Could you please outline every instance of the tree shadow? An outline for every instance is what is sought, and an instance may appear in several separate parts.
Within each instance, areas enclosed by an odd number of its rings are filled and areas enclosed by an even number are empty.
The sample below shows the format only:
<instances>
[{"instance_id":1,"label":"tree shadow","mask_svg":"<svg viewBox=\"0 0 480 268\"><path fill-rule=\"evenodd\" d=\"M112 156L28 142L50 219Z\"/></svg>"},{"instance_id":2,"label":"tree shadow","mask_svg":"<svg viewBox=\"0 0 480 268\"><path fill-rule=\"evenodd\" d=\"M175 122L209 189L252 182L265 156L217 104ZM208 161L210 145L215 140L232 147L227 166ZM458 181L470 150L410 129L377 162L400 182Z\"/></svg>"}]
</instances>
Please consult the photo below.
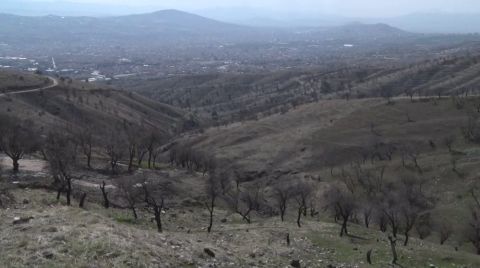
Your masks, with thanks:
<instances>
[{"instance_id":1,"label":"tree shadow","mask_svg":"<svg viewBox=\"0 0 480 268\"><path fill-rule=\"evenodd\" d=\"M354 239L355 239L366 241L370 239L363 237L357 235L347 234L347 237Z\"/></svg>"}]
</instances>

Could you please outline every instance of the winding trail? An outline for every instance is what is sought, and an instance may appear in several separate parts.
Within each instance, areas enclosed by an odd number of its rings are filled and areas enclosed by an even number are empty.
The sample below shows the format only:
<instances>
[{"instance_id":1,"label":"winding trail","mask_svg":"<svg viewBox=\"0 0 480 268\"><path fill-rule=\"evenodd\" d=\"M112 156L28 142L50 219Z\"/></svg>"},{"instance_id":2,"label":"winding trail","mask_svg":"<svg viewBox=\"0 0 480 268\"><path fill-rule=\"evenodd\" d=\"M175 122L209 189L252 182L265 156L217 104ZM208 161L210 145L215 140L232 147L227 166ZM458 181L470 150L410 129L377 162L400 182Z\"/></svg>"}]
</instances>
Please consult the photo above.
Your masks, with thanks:
<instances>
[{"instance_id":1,"label":"winding trail","mask_svg":"<svg viewBox=\"0 0 480 268\"><path fill-rule=\"evenodd\" d=\"M37 92L48 89L56 87L59 83L57 79L53 78L54 77L47 76L47 77L52 83L49 85L38 88L31 89L27 90L15 91L7 93L0 93L0 97L4 97L5 96L22 94L27 93Z\"/></svg>"}]
</instances>

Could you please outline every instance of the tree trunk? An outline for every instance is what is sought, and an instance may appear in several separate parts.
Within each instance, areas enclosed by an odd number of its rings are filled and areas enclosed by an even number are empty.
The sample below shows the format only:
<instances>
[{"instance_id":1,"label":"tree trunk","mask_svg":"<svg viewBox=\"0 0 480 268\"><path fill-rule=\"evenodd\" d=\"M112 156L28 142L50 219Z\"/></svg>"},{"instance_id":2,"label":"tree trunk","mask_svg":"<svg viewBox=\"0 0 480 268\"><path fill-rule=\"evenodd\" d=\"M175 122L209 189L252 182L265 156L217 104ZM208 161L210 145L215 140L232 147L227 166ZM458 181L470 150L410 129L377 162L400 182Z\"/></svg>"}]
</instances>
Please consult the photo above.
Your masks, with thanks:
<instances>
[{"instance_id":1,"label":"tree trunk","mask_svg":"<svg viewBox=\"0 0 480 268\"><path fill-rule=\"evenodd\" d=\"M59 201L61 196L61 194L64 190L64 186L60 187L59 187L57 191L57 201Z\"/></svg>"},{"instance_id":2,"label":"tree trunk","mask_svg":"<svg viewBox=\"0 0 480 268\"><path fill-rule=\"evenodd\" d=\"M407 246L409 241L409 232L407 231L403 234L405 235L404 246Z\"/></svg>"},{"instance_id":3,"label":"tree trunk","mask_svg":"<svg viewBox=\"0 0 480 268\"><path fill-rule=\"evenodd\" d=\"M71 204L71 191L72 193L71 179L67 179L67 185L66 194L67 202L67 206L70 206Z\"/></svg>"},{"instance_id":4,"label":"tree trunk","mask_svg":"<svg viewBox=\"0 0 480 268\"><path fill-rule=\"evenodd\" d=\"M284 222L285 209L281 208L280 211L280 213L281 221Z\"/></svg>"},{"instance_id":5,"label":"tree trunk","mask_svg":"<svg viewBox=\"0 0 480 268\"><path fill-rule=\"evenodd\" d=\"M348 219L346 216L343 220L341 229L340 236L341 238L344 234L347 235L348 235L348 231L347 226Z\"/></svg>"},{"instance_id":6,"label":"tree trunk","mask_svg":"<svg viewBox=\"0 0 480 268\"><path fill-rule=\"evenodd\" d=\"M83 193L80 200L79 205L80 208L83 208L84 207L84 203L87 195L87 193Z\"/></svg>"},{"instance_id":7,"label":"tree trunk","mask_svg":"<svg viewBox=\"0 0 480 268\"><path fill-rule=\"evenodd\" d=\"M208 233L210 233L213 225L213 220L215 204L216 196L214 193L211 198L211 202L209 208L207 204L207 206L210 215L209 220Z\"/></svg>"},{"instance_id":8,"label":"tree trunk","mask_svg":"<svg viewBox=\"0 0 480 268\"><path fill-rule=\"evenodd\" d=\"M301 217L303 212L303 208L301 206L298 210L297 219L297 225L300 229L301 227Z\"/></svg>"},{"instance_id":9,"label":"tree trunk","mask_svg":"<svg viewBox=\"0 0 480 268\"><path fill-rule=\"evenodd\" d=\"M129 158L128 171L128 172L132 172L133 170L133 166L134 156L131 154Z\"/></svg>"},{"instance_id":10,"label":"tree trunk","mask_svg":"<svg viewBox=\"0 0 480 268\"><path fill-rule=\"evenodd\" d=\"M366 211L368 212L364 212L364 224L367 229L369 228L371 213L370 211Z\"/></svg>"},{"instance_id":11,"label":"tree trunk","mask_svg":"<svg viewBox=\"0 0 480 268\"><path fill-rule=\"evenodd\" d=\"M145 152L141 152L143 153L138 154L137 158L138 157L137 161L138 167L141 167L141 165L143 161L144 155L145 157Z\"/></svg>"},{"instance_id":12,"label":"tree trunk","mask_svg":"<svg viewBox=\"0 0 480 268\"><path fill-rule=\"evenodd\" d=\"M213 206L210 210L210 216L209 220L208 233L210 233L213 225L213 215L214 209Z\"/></svg>"},{"instance_id":13,"label":"tree trunk","mask_svg":"<svg viewBox=\"0 0 480 268\"><path fill-rule=\"evenodd\" d=\"M155 220L157 225L157 229L159 233L162 233L163 232L161 218L161 209L157 207L158 208L154 208L155 212L154 210L155 216Z\"/></svg>"},{"instance_id":14,"label":"tree trunk","mask_svg":"<svg viewBox=\"0 0 480 268\"><path fill-rule=\"evenodd\" d=\"M108 193L106 192L105 187L106 185L104 181L103 182L102 186L101 184L100 186L101 192L102 190L102 194L104 201L104 206L105 208L109 208L110 205L108 197Z\"/></svg>"},{"instance_id":15,"label":"tree trunk","mask_svg":"<svg viewBox=\"0 0 480 268\"><path fill-rule=\"evenodd\" d=\"M372 262L371 255L373 250L371 248L367 253L367 261L371 266Z\"/></svg>"},{"instance_id":16,"label":"tree trunk","mask_svg":"<svg viewBox=\"0 0 480 268\"><path fill-rule=\"evenodd\" d=\"M138 217L135 206L132 206L131 209L135 220L139 219L138 218Z\"/></svg>"},{"instance_id":17,"label":"tree trunk","mask_svg":"<svg viewBox=\"0 0 480 268\"><path fill-rule=\"evenodd\" d=\"M397 264L398 258L398 257L396 249L396 239L393 237L389 235L388 238L390 242L391 249L392 255L392 264Z\"/></svg>"},{"instance_id":18,"label":"tree trunk","mask_svg":"<svg viewBox=\"0 0 480 268\"><path fill-rule=\"evenodd\" d=\"M18 172L19 170L19 159L14 157L13 159L12 157L13 166L13 170L14 172Z\"/></svg>"},{"instance_id":19,"label":"tree trunk","mask_svg":"<svg viewBox=\"0 0 480 268\"><path fill-rule=\"evenodd\" d=\"M87 167L90 169L92 169L91 164L91 154L87 154L86 157L87 155Z\"/></svg>"},{"instance_id":20,"label":"tree trunk","mask_svg":"<svg viewBox=\"0 0 480 268\"><path fill-rule=\"evenodd\" d=\"M151 169L152 153L150 150L148 153L148 169Z\"/></svg>"}]
</instances>

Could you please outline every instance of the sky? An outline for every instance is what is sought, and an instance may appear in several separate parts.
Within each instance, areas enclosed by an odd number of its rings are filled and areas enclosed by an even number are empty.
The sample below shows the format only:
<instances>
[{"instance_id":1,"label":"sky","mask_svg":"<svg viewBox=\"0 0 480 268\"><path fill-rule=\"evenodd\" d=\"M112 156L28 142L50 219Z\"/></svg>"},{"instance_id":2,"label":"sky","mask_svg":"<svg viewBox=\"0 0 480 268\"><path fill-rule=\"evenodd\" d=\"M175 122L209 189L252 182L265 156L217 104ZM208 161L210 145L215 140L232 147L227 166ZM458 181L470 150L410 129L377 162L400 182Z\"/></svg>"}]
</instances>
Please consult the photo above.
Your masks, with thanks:
<instances>
[{"instance_id":1,"label":"sky","mask_svg":"<svg viewBox=\"0 0 480 268\"><path fill-rule=\"evenodd\" d=\"M171 8L192 11L220 8L247 8L284 13L290 12L299 13L312 13L331 14L352 17L388 17L404 15L409 13L426 12L469 13L480 13L480 0L294 0L296 1L288 0L68 0L70 2L104 4L119 6L128 6L140 8L162 9ZM61 1L65 2L66 0L22 0L29 2L50 2Z\"/></svg>"}]
</instances>

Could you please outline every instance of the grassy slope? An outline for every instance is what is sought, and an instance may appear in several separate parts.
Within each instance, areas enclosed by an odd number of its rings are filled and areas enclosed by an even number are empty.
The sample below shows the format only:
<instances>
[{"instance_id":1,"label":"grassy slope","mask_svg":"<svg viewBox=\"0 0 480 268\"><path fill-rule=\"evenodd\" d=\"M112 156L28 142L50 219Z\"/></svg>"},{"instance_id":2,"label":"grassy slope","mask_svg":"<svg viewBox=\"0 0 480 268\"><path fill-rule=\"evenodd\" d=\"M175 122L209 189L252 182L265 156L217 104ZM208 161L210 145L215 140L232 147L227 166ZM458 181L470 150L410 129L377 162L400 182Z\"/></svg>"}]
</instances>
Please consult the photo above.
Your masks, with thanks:
<instances>
[{"instance_id":1,"label":"grassy slope","mask_svg":"<svg viewBox=\"0 0 480 268\"><path fill-rule=\"evenodd\" d=\"M480 147L465 143L461 134L461 128L465 125L468 110L480 100L471 98L463 109L458 109L450 99L445 99L427 102L399 100L393 105L386 105L383 100L332 101L315 103L300 107L284 115L278 115L259 120L226 127L209 129L202 135L188 138L198 149L215 150L216 155L224 161L226 170L236 170L236 174L244 173L243 178L253 178L271 184L286 182L297 179L311 178L313 183L318 184L320 189L331 181L340 180L340 167L349 170L351 162L359 160L360 156L358 152L360 148L372 148L373 141L382 141L400 146L409 143L421 152L418 161L424 173L416 172L412 161L406 158L407 167L403 168L399 150L395 153L392 161L377 161L376 166L386 166L385 178L395 178L407 174L428 179L429 191L438 198L438 204L432 212L435 218L451 221L453 226L469 217L466 212L470 198L467 192L477 180L477 176L480 172ZM444 139L449 136L457 137L454 146L455 154L449 153L444 143ZM452 158L457 158L457 173L452 170ZM371 169L370 160L362 168ZM373 122L375 131L379 136L372 133L371 128ZM408 122L406 113L409 113L412 122ZM430 147L430 140L435 144L435 148ZM333 177L329 171L333 165ZM457 235L461 234L462 230L458 228ZM260 176L258 171L266 171Z\"/></svg>"},{"instance_id":2,"label":"grassy slope","mask_svg":"<svg viewBox=\"0 0 480 268\"><path fill-rule=\"evenodd\" d=\"M450 99L445 99L427 102L400 100L393 105L386 105L383 100L370 99L346 101L342 100L322 101L302 106L283 115L276 115L255 121L250 121L217 128L210 128L202 135L190 137L190 141L200 148L214 148L219 157L231 160L236 164L243 167L255 169L262 169L289 168L298 170L315 172L325 168L321 160L326 156L333 157L340 155L344 157L337 157L336 164L347 164L359 157L353 152L360 147L366 146L374 140L379 140L392 143L421 143L422 150L429 152L428 144L430 140L434 141L438 148L443 148L443 138L454 134L461 142L460 129L466 122L468 110L473 108L473 104L480 101L476 99L470 99L464 109L457 109ZM376 133L381 136L374 135L371 130L373 124ZM408 114L414 122L408 122L407 115ZM341 152L350 150L350 154L346 155Z\"/></svg>"},{"instance_id":3,"label":"grassy slope","mask_svg":"<svg viewBox=\"0 0 480 268\"><path fill-rule=\"evenodd\" d=\"M6 70L0 70L0 92L7 92L41 87L47 85L51 81L44 77L27 73L23 73L14 71Z\"/></svg>"},{"instance_id":4,"label":"grassy slope","mask_svg":"<svg viewBox=\"0 0 480 268\"><path fill-rule=\"evenodd\" d=\"M204 209L187 208L168 210L164 216L165 232L161 234L156 233L154 226L144 214L138 222L131 221L131 215L124 211L104 209L95 204L88 203L86 210L73 207L66 207L54 201L54 194L39 190L14 190L17 203L6 210L0 210L0 262L10 267L89 267L93 264L97 267L202 267L215 264L219 267L286 267L292 259L300 259L305 267L326 267L330 264L339 267L387 267L390 260L387 241L383 233L352 226L351 232L360 237L338 237L339 226L332 224L309 219L300 230L293 223L293 214L287 223L281 223L277 218L265 220L255 218L253 224L249 225L242 223L239 218L218 210L213 234L208 235L205 230L207 215ZM440 246L433 243L412 239L412 243L407 248L399 246L400 262L404 267L428 267L431 263L438 267L479 267L480 258L471 254L453 251L450 245ZM13 217L31 216L35 217L28 224L12 225ZM365 254L369 249L373 249L373 266L365 265ZM216 254L215 260L203 253L203 248L211 248ZM291 246L286 246L285 237L288 232L292 238ZM220 223L219 219L224 217L228 219L227 223ZM28 204L22 204L24 199L30 200Z\"/></svg>"},{"instance_id":5,"label":"grassy slope","mask_svg":"<svg viewBox=\"0 0 480 268\"><path fill-rule=\"evenodd\" d=\"M75 124L83 124L87 122L97 127L102 128L115 122L121 123L125 120L136 125L143 123L147 126L160 126L165 132L174 132L181 126L184 118L183 112L173 107L150 100L137 94L109 89L96 89L92 85L76 83L72 84L62 84L55 88L37 92L14 95L0 98L0 112L31 120L43 126L51 126L68 123Z\"/></svg>"}]
</instances>

